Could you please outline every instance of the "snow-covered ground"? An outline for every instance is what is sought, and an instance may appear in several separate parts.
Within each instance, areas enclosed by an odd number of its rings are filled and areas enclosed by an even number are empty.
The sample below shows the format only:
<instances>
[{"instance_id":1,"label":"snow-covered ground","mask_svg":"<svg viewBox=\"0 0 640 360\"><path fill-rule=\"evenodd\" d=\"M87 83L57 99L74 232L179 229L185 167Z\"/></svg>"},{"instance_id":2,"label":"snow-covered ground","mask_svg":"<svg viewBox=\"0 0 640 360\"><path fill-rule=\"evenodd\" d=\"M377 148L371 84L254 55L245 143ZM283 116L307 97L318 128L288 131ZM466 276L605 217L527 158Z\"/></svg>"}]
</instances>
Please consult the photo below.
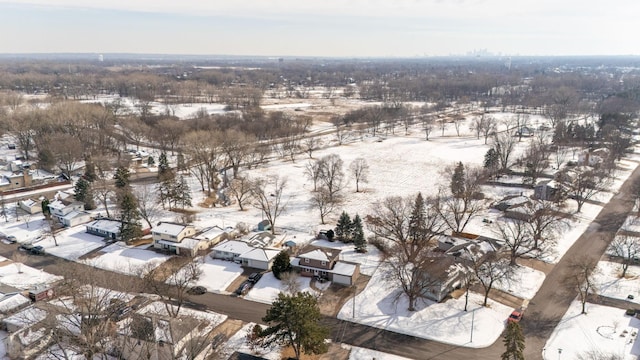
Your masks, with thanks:
<instances>
[{"instance_id":1,"label":"snow-covered ground","mask_svg":"<svg viewBox=\"0 0 640 360\"><path fill-rule=\"evenodd\" d=\"M494 288L524 299L530 299L534 297L544 281L545 277L544 273L540 271L524 266L519 265L514 268L513 276L507 281L498 281L494 286Z\"/></svg>"},{"instance_id":2,"label":"snow-covered ground","mask_svg":"<svg viewBox=\"0 0 640 360\"><path fill-rule=\"evenodd\" d=\"M505 326L505 321L513 309L496 302L489 300L488 307L481 306L483 297L475 293L470 293L468 311L464 311L465 296L458 299L451 299L441 303L428 302L421 305L414 313L407 310L408 304L405 297L397 298L398 290L391 288L387 282L382 278L382 273L379 268L373 276L365 290L356 296L355 317L353 313L353 299L348 300L338 314L338 318L391 331L451 344L468 347L478 348L490 346L497 340ZM473 328L473 342L470 341Z\"/></svg>"},{"instance_id":3,"label":"snow-covered ground","mask_svg":"<svg viewBox=\"0 0 640 360\"><path fill-rule=\"evenodd\" d=\"M3 257L0 257L0 283L14 287L21 290L30 290L36 288L42 288L47 287L57 281L62 280L62 277L50 274L23 264L15 265L17 264Z\"/></svg>"},{"instance_id":4,"label":"snow-covered ground","mask_svg":"<svg viewBox=\"0 0 640 360\"><path fill-rule=\"evenodd\" d=\"M247 342L247 336L252 330L256 323L247 323L239 330L226 342L224 347L221 352L228 358L232 353L236 351L259 356L269 360L279 360L281 359L280 355L281 349L275 346L268 349L264 349L259 347L251 348Z\"/></svg>"},{"instance_id":5,"label":"snow-covered ground","mask_svg":"<svg viewBox=\"0 0 640 360\"><path fill-rule=\"evenodd\" d=\"M142 270L150 270L158 266L170 258L170 256L154 252L146 249L147 246L141 247L133 247L125 245L123 242L118 242L108 246L100 251L101 255L94 258L83 260L80 262L102 269L130 275L139 276Z\"/></svg>"},{"instance_id":6,"label":"snow-covered ground","mask_svg":"<svg viewBox=\"0 0 640 360\"><path fill-rule=\"evenodd\" d=\"M84 225L79 225L71 228L67 228L56 234L56 241L50 236L45 237L37 243L45 248L46 253L69 260L76 261L83 255L101 247L105 246L104 238L87 233Z\"/></svg>"},{"instance_id":7,"label":"snow-covered ground","mask_svg":"<svg viewBox=\"0 0 640 360\"><path fill-rule=\"evenodd\" d=\"M274 277L272 271L263 275L262 277L245 296L245 299L264 303L271 304L277 297L278 293L285 291L282 285L282 282ZM298 291L307 292L313 294L317 293L310 287L311 278L301 276L297 278L298 286Z\"/></svg>"},{"instance_id":8,"label":"snow-covered ground","mask_svg":"<svg viewBox=\"0 0 640 360\"><path fill-rule=\"evenodd\" d=\"M594 283L597 287L597 293L607 297L631 301L640 304L640 266L630 265L624 278L620 278L622 271L622 265L617 263L605 261L600 261L594 273ZM633 295L634 299L628 299L628 295Z\"/></svg>"},{"instance_id":9,"label":"snow-covered ground","mask_svg":"<svg viewBox=\"0 0 640 360\"><path fill-rule=\"evenodd\" d=\"M199 285L205 287L208 292L221 293L226 293L227 288L236 278L242 274L243 268L237 263L230 261L225 261L218 259L213 259L208 255L203 258L199 258L195 260L201 263L200 268L202 271L200 278L196 281L195 285Z\"/></svg>"},{"instance_id":10,"label":"snow-covered ground","mask_svg":"<svg viewBox=\"0 0 640 360\"><path fill-rule=\"evenodd\" d=\"M378 360L408 360L408 358L398 356L374 350L359 347L351 346L344 346L345 348L350 349L349 360L369 360L373 359Z\"/></svg>"},{"instance_id":11,"label":"snow-covered ground","mask_svg":"<svg viewBox=\"0 0 640 360\"><path fill-rule=\"evenodd\" d=\"M612 358L604 355L616 355L625 360L635 360L640 354L640 342L636 341L640 320L636 318L625 315L625 310L587 303L586 307L587 315L581 314L581 305L580 301L574 301L546 343L543 356L544 360L567 359L578 359L578 356L591 352L596 355L587 359L607 359Z\"/></svg>"}]
</instances>

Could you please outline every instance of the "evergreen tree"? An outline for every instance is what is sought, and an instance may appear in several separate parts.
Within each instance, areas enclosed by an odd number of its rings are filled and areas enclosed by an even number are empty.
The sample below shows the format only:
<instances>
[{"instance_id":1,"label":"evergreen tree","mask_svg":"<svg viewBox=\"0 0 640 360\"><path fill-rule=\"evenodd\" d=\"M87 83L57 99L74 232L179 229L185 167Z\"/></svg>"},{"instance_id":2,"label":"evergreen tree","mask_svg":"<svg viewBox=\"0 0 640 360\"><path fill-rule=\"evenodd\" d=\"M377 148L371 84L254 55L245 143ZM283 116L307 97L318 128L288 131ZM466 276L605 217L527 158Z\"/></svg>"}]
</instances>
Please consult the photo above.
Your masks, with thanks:
<instances>
[{"instance_id":1,"label":"evergreen tree","mask_svg":"<svg viewBox=\"0 0 640 360\"><path fill-rule=\"evenodd\" d=\"M366 242L363 231L363 227L362 222L360 217L357 213L353 220L352 225L352 238L355 246L355 250L360 253L363 253L367 251Z\"/></svg>"},{"instance_id":2,"label":"evergreen tree","mask_svg":"<svg viewBox=\"0 0 640 360\"><path fill-rule=\"evenodd\" d=\"M495 148L491 147L486 153L484 157L484 161L483 165L485 169L486 169L492 174L494 174L499 165L499 155Z\"/></svg>"},{"instance_id":3,"label":"evergreen tree","mask_svg":"<svg viewBox=\"0 0 640 360\"><path fill-rule=\"evenodd\" d=\"M159 198L164 209L168 205L168 209L172 209L172 205L175 201L176 178L174 173L170 168L159 178L160 182L158 188L159 194Z\"/></svg>"},{"instance_id":4,"label":"evergreen tree","mask_svg":"<svg viewBox=\"0 0 640 360\"><path fill-rule=\"evenodd\" d=\"M456 166L452 175L450 186L451 192L453 196L458 198L462 197L465 191L465 169L463 163L459 162Z\"/></svg>"},{"instance_id":5,"label":"evergreen tree","mask_svg":"<svg viewBox=\"0 0 640 360\"><path fill-rule=\"evenodd\" d=\"M282 273L289 272L293 269L290 263L290 259L289 254L285 251L281 251L275 258L272 267L272 271L275 278L280 279Z\"/></svg>"},{"instance_id":6,"label":"evergreen tree","mask_svg":"<svg viewBox=\"0 0 640 360\"><path fill-rule=\"evenodd\" d=\"M120 189L124 189L130 185L130 174L128 168L122 166L117 168L116 173L114 176L115 182L115 186Z\"/></svg>"},{"instance_id":7,"label":"evergreen tree","mask_svg":"<svg viewBox=\"0 0 640 360\"><path fill-rule=\"evenodd\" d=\"M181 206L183 208L192 206L192 199L189 187L184 177L180 175L180 180L175 183L176 187L174 193L178 202Z\"/></svg>"},{"instance_id":8,"label":"evergreen tree","mask_svg":"<svg viewBox=\"0 0 640 360\"><path fill-rule=\"evenodd\" d=\"M413 243L419 242L426 238L426 227L427 229L426 221L425 206L424 199L421 193L419 192L416 197L409 220L408 229L408 235L410 239Z\"/></svg>"},{"instance_id":9,"label":"evergreen tree","mask_svg":"<svg viewBox=\"0 0 640 360\"><path fill-rule=\"evenodd\" d=\"M183 154L182 153L178 153L176 156L177 168L178 171L185 171L186 169L185 158Z\"/></svg>"},{"instance_id":10,"label":"evergreen tree","mask_svg":"<svg viewBox=\"0 0 640 360\"><path fill-rule=\"evenodd\" d=\"M147 165L150 167L151 167L155 165L155 161L153 157L151 156L149 156L147 161Z\"/></svg>"},{"instance_id":11,"label":"evergreen tree","mask_svg":"<svg viewBox=\"0 0 640 360\"><path fill-rule=\"evenodd\" d=\"M310 354L319 354L324 353L329 349L325 340L329 335L329 329L319 323L322 317L316 298L307 292L300 292L294 295L287 295L280 292L262 320L270 326L259 333L264 340L262 345L267 347L273 344L286 345L291 346L295 354L295 359L300 359L301 353Z\"/></svg>"},{"instance_id":12,"label":"evergreen tree","mask_svg":"<svg viewBox=\"0 0 640 360\"><path fill-rule=\"evenodd\" d=\"M90 182L94 182L97 178L97 175L95 171L95 165L88 159L86 160L85 161L85 169L84 176L83 176L86 180Z\"/></svg>"},{"instance_id":13,"label":"evergreen tree","mask_svg":"<svg viewBox=\"0 0 640 360\"><path fill-rule=\"evenodd\" d=\"M508 321L507 328L505 333L503 342L504 342L506 350L501 356L501 360L524 360L525 339L521 328L519 323L514 321Z\"/></svg>"},{"instance_id":14,"label":"evergreen tree","mask_svg":"<svg viewBox=\"0 0 640 360\"><path fill-rule=\"evenodd\" d=\"M41 205L43 214L47 219L50 217L51 213L50 209L48 206L50 202L49 200L45 198L46 199L42 200Z\"/></svg>"},{"instance_id":15,"label":"evergreen tree","mask_svg":"<svg viewBox=\"0 0 640 360\"><path fill-rule=\"evenodd\" d=\"M123 191L120 196L119 202L120 214L119 219L121 223L120 230L120 236L123 241L127 242L136 238L142 235L141 227L139 223L140 215L138 211L138 206L136 198L130 191L124 190Z\"/></svg>"},{"instance_id":16,"label":"evergreen tree","mask_svg":"<svg viewBox=\"0 0 640 360\"><path fill-rule=\"evenodd\" d=\"M164 177L165 176L166 176L168 172L171 172L166 154L165 152L162 152L159 157L158 162L158 178L162 181Z\"/></svg>"},{"instance_id":17,"label":"evergreen tree","mask_svg":"<svg viewBox=\"0 0 640 360\"><path fill-rule=\"evenodd\" d=\"M350 236L351 237L350 231L351 229L351 221L350 217L346 211L342 211L341 215L335 228L335 235L338 240L345 242L351 242Z\"/></svg>"},{"instance_id":18,"label":"evergreen tree","mask_svg":"<svg viewBox=\"0 0 640 360\"><path fill-rule=\"evenodd\" d=\"M90 210L95 209L95 205L93 193L90 182L83 177L76 181L74 189L75 193L74 197L76 201L83 202L85 210Z\"/></svg>"}]
</instances>

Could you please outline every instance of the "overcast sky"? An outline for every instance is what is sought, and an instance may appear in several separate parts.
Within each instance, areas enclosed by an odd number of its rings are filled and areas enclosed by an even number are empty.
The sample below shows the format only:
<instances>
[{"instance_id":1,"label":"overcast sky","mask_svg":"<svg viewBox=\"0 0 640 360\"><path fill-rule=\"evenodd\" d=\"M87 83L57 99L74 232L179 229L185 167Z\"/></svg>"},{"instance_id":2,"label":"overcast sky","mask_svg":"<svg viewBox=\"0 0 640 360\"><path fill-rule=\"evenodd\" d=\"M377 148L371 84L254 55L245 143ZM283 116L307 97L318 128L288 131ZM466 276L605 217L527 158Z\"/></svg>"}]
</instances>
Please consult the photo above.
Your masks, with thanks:
<instances>
[{"instance_id":1,"label":"overcast sky","mask_svg":"<svg viewBox=\"0 0 640 360\"><path fill-rule=\"evenodd\" d=\"M395 56L399 57L433 55L464 54L475 49L486 49L491 52L513 55L617 55L640 54L639 28L637 19L640 14L640 0L273 0L0 0L0 53L90 52L95 53L124 52L128 53L296 56Z\"/></svg>"}]
</instances>

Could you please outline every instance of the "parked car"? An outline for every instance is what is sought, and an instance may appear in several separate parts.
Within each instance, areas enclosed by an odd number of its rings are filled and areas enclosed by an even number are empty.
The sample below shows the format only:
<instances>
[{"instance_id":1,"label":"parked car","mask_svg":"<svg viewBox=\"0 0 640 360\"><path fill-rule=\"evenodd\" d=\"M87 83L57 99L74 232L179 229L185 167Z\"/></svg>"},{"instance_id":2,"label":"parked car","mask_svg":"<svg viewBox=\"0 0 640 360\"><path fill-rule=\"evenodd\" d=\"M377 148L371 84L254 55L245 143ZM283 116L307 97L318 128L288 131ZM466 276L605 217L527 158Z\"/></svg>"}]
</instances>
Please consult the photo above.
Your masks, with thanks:
<instances>
[{"instance_id":1,"label":"parked car","mask_svg":"<svg viewBox=\"0 0 640 360\"><path fill-rule=\"evenodd\" d=\"M253 273L249 275L248 280L250 282L255 284L256 283L261 279L262 275L262 273Z\"/></svg>"},{"instance_id":2,"label":"parked car","mask_svg":"<svg viewBox=\"0 0 640 360\"><path fill-rule=\"evenodd\" d=\"M205 287L201 286L194 286L187 290L187 293L193 295L201 295L206 293L207 291Z\"/></svg>"},{"instance_id":3,"label":"parked car","mask_svg":"<svg viewBox=\"0 0 640 360\"><path fill-rule=\"evenodd\" d=\"M247 281L246 281L242 283L235 292L235 294L239 296L241 295L245 295L251 288L253 284L251 282Z\"/></svg>"},{"instance_id":4,"label":"parked car","mask_svg":"<svg viewBox=\"0 0 640 360\"><path fill-rule=\"evenodd\" d=\"M508 319L509 322L520 322L523 316L523 311L521 310L514 310L511 314Z\"/></svg>"},{"instance_id":5,"label":"parked car","mask_svg":"<svg viewBox=\"0 0 640 360\"><path fill-rule=\"evenodd\" d=\"M34 246L29 250L31 254L36 255L44 255L45 253L45 249L41 246Z\"/></svg>"},{"instance_id":6,"label":"parked car","mask_svg":"<svg viewBox=\"0 0 640 360\"><path fill-rule=\"evenodd\" d=\"M30 243L22 243L18 248L27 251L29 251L35 246Z\"/></svg>"},{"instance_id":7,"label":"parked car","mask_svg":"<svg viewBox=\"0 0 640 360\"><path fill-rule=\"evenodd\" d=\"M11 235L9 236L7 236L6 239L9 243L14 244L18 241L17 240L15 236Z\"/></svg>"}]
</instances>

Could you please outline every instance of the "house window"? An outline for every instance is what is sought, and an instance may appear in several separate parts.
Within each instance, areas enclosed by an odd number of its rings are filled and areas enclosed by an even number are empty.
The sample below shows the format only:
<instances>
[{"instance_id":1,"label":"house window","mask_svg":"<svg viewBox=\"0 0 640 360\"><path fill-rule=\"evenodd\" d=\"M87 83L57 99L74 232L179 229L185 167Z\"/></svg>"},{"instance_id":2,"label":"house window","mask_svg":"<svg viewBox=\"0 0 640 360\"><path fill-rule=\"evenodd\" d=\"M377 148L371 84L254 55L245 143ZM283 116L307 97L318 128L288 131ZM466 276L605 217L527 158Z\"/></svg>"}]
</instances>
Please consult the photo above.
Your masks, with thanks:
<instances>
[{"instance_id":1,"label":"house window","mask_svg":"<svg viewBox=\"0 0 640 360\"><path fill-rule=\"evenodd\" d=\"M321 264L322 266L326 266L326 261L322 261Z\"/></svg>"},{"instance_id":2,"label":"house window","mask_svg":"<svg viewBox=\"0 0 640 360\"><path fill-rule=\"evenodd\" d=\"M311 272L311 270L307 268L305 268L304 271L307 272Z\"/></svg>"},{"instance_id":3,"label":"house window","mask_svg":"<svg viewBox=\"0 0 640 360\"><path fill-rule=\"evenodd\" d=\"M309 259L307 258L303 259L306 260L303 262L308 263L309 263Z\"/></svg>"}]
</instances>

